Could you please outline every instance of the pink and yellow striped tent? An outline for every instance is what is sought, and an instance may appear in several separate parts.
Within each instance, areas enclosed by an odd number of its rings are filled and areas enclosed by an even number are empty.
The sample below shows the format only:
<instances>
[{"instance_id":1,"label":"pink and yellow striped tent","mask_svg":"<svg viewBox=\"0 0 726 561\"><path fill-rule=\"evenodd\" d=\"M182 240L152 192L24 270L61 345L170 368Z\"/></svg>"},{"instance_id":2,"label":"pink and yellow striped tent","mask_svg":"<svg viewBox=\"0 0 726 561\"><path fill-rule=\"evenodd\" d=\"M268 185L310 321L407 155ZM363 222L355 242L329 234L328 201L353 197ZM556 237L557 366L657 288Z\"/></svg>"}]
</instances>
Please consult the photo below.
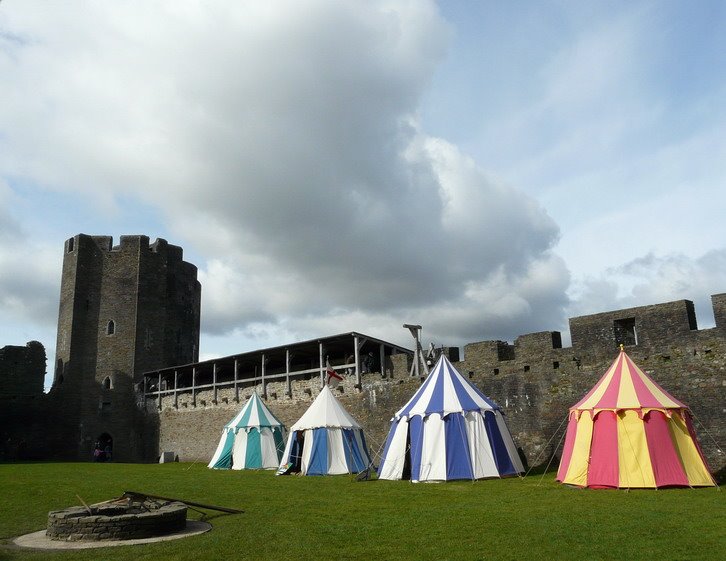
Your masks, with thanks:
<instances>
[{"instance_id":1,"label":"pink and yellow striped tent","mask_svg":"<svg viewBox=\"0 0 726 561\"><path fill-rule=\"evenodd\" d=\"M568 425L562 457L557 476L557 481L575 486L597 488L654 488L674 486L714 486L715 482L710 473L696 436L688 407L670 395L642 371L621 348L619 355L603 376L582 400L570 408Z\"/></svg>"}]
</instances>

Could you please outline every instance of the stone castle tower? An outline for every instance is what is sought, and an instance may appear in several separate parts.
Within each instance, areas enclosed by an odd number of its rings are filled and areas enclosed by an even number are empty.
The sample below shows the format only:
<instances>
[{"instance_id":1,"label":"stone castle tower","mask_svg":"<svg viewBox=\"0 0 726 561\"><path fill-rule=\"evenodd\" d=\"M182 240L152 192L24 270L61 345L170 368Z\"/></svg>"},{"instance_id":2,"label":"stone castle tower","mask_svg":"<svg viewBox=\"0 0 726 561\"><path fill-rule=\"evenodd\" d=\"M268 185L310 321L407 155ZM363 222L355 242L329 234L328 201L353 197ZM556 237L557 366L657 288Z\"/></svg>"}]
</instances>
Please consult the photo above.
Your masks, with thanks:
<instances>
[{"instance_id":1,"label":"stone castle tower","mask_svg":"<svg viewBox=\"0 0 726 561\"><path fill-rule=\"evenodd\" d=\"M198 361L201 286L197 279L197 267L182 260L182 249L159 239L151 245L147 236L121 236L119 246L113 246L112 237L80 235L66 240L63 263L54 378L50 396L54 400L56 442L49 445L66 448L61 457L89 459L96 442L111 446L114 459L121 461L142 461L156 458L157 449L155 420L145 414L140 385L142 372L169 366Z\"/></svg>"}]
</instances>

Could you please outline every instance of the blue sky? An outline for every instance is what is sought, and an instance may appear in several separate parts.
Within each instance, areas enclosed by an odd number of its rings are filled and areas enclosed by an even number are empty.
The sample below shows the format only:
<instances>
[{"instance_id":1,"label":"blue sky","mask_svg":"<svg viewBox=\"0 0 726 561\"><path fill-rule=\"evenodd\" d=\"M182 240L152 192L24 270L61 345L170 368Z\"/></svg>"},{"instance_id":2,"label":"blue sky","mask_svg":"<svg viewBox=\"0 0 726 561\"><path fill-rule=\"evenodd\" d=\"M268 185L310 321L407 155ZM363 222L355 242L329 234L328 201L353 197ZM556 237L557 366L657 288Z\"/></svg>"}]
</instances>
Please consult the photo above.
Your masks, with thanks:
<instances>
[{"instance_id":1,"label":"blue sky","mask_svg":"<svg viewBox=\"0 0 726 561\"><path fill-rule=\"evenodd\" d=\"M203 288L201 353L204 358L352 330L409 345L403 322L422 323L426 341L455 345L485 339L513 339L524 332L565 329L570 316L685 298L694 300L701 328L713 325L709 296L726 290L726 227L723 222L726 175L726 5L722 2L475 2L335 1L114 3L105 5L8 0L0 3L0 311L0 345L42 341L52 364L63 240L77 233L104 235L145 234L184 247L185 258L199 267Z\"/></svg>"}]
</instances>

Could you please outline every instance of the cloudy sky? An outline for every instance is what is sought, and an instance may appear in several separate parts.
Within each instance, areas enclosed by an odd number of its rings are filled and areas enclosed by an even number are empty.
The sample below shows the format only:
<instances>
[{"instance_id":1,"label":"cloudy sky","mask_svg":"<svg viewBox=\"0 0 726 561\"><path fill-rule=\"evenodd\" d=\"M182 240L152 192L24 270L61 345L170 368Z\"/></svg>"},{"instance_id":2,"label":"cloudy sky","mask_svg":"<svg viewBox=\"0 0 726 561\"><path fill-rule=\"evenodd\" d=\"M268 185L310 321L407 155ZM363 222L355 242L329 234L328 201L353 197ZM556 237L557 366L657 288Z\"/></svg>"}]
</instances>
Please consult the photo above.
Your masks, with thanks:
<instances>
[{"instance_id":1,"label":"cloudy sky","mask_svg":"<svg viewBox=\"0 0 726 561\"><path fill-rule=\"evenodd\" d=\"M424 325L424 343L458 344L543 330L566 330L569 316L684 298L695 300L700 328L713 325L709 295L726 291L726 5L723 1L477 1L371 0L46 2L39 0L0 1L0 346L40 340L53 358L63 241L76 233L103 235L143 234L184 247L185 258L198 266L202 287L202 358L354 330L410 346L405 321Z\"/></svg>"}]
</instances>

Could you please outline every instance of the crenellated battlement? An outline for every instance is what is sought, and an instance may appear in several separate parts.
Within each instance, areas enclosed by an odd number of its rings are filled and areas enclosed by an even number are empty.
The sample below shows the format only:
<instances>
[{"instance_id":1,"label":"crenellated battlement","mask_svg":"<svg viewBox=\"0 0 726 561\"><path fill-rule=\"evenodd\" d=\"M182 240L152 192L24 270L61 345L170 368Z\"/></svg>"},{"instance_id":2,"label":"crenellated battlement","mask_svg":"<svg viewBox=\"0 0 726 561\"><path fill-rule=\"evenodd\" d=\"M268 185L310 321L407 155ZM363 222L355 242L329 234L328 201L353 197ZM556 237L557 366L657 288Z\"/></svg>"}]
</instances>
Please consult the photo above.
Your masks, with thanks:
<instances>
[{"instance_id":1,"label":"crenellated battlement","mask_svg":"<svg viewBox=\"0 0 726 561\"><path fill-rule=\"evenodd\" d=\"M114 246L114 237L79 234L65 241L53 386L50 394L65 403L61 415L69 428L69 441L77 442L79 455L103 433L133 435L117 443L115 450L117 458L140 459L149 456L139 425L143 423L133 405L135 398L133 388L139 373L150 369L192 362L198 360L201 286L197 279L197 267L183 260L183 250L161 238L152 241L145 235L123 235Z\"/></svg>"},{"instance_id":2,"label":"crenellated battlement","mask_svg":"<svg viewBox=\"0 0 726 561\"><path fill-rule=\"evenodd\" d=\"M346 407L364 427L372 442L384 442L392 414L408 400L422 380L410 375L410 352L355 332L198 362L201 287L195 266L184 261L182 249L160 238L152 242L147 236L121 236L116 246L112 237L79 234L65 241L58 324L54 386L47 399L26 399L22 409L0 405L0 411L27 411L27 402L36 406L27 422L0 423L0 429L22 438L32 426L47 437L47 416L53 417L54 437L46 438L48 457L87 457L95 439L104 434L113 436L115 456L121 460L153 459L160 450L175 450L183 460L208 460L222 427L254 389L270 402L276 415L290 426L308 406L321 386L327 362L345 376L337 392ZM459 371L502 407L520 452L532 463L540 463L557 451L555 435L571 405L579 400L612 363L622 343L634 361L668 391L688 405L713 438L700 440L713 469L726 467L724 453L713 443L726 437L724 417L726 398L726 293L711 295L715 324L714 328L698 329L693 301L682 300L570 318L571 345L564 348L558 330L524 334L511 342L496 340L467 343L460 361L458 347L443 348ZM34 349L7 347L0 350L6 371ZM1 449L0 457L22 457L19 451ZM23 377L25 381L42 379L41 358L36 369L41 377Z\"/></svg>"},{"instance_id":3,"label":"crenellated battlement","mask_svg":"<svg viewBox=\"0 0 726 561\"><path fill-rule=\"evenodd\" d=\"M676 346L680 347L697 345L705 337L726 337L726 293L711 295L716 327L698 330L693 301L681 300L569 318L572 345L563 349L561 333L557 331L547 331L521 335L511 344L505 341L484 341L467 344L463 349L466 360L489 364L519 360L537 361L552 356L579 355L608 356L621 344L654 353Z\"/></svg>"},{"instance_id":4,"label":"crenellated battlement","mask_svg":"<svg viewBox=\"0 0 726 561\"><path fill-rule=\"evenodd\" d=\"M517 444L530 463L547 461L558 445L551 441L571 405L578 401L605 371L617 355L619 341L624 340L630 356L660 384L686 403L718 441L726 432L722 419L726 377L726 331L721 327L699 330L695 328L692 302L684 300L572 318L571 323L575 328L575 345L563 347L559 331L546 331L522 335L511 344L505 341L480 341L464 346L464 360L454 362L459 371L502 407ZM286 384L273 375L267 381L254 374L240 376L239 384L227 380L219 383L223 369L217 367L216 385L201 381L196 388L174 382L177 376L182 380L182 371L175 369L151 377L158 382L149 394L150 411L159 411L160 450L175 450L183 460L204 460L211 456L217 433L254 390L263 396L279 418L289 425L296 421L319 391L320 378L297 376ZM372 441L384 442L392 414L407 401L422 381L408 375L410 364L402 361L384 375L373 373L365 375L359 383L346 375L338 392L347 409L361 422ZM713 468L718 470L726 466L726 459L710 439L700 441ZM726 295L716 295L712 298L715 308L726 305ZM633 327L637 330L635 340L628 341Z\"/></svg>"},{"instance_id":5,"label":"crenellated battlement","mask_svg":"<svg viewBox=\"0 0 726 561\"><path fill-rule=\"evenodd\" d=\"M720 293L711 296L712 305L716 327L720 329L726 330L726 293Z\"/></svg>"},{"instance_id":6,"label":"crenellated battlement","mask_svg":"<svg viewBox=\"0 0 726 561\"><path fill-rule=\"evenodd\" d=\"M65 251L67 255L89 253L98 257L116 254L138 254L157 255L165 259L170 263L183 263L183 249L179 246L169 244L164 238L158 238L152 243L147 235L124 235L120 236L118 245L114 245L113 236L97 236L82 234L77 235L65 241ZM191 270L196 271L196 267L189 263L185 263Z\"/></svg>"},{"instance_id":7,"label":"crenellated battlement","mask_svg":"<svg viewBox=\"0 0 726 561\"><path fill-rule=\"evenodd\" d=\"M44 347L39 341L30 341L24 346L7 346L0 348L0 399L7 398L32 398L41 397L43 392L43 384L46 367L46 356Z\"/></svg>"}]
</instances>

